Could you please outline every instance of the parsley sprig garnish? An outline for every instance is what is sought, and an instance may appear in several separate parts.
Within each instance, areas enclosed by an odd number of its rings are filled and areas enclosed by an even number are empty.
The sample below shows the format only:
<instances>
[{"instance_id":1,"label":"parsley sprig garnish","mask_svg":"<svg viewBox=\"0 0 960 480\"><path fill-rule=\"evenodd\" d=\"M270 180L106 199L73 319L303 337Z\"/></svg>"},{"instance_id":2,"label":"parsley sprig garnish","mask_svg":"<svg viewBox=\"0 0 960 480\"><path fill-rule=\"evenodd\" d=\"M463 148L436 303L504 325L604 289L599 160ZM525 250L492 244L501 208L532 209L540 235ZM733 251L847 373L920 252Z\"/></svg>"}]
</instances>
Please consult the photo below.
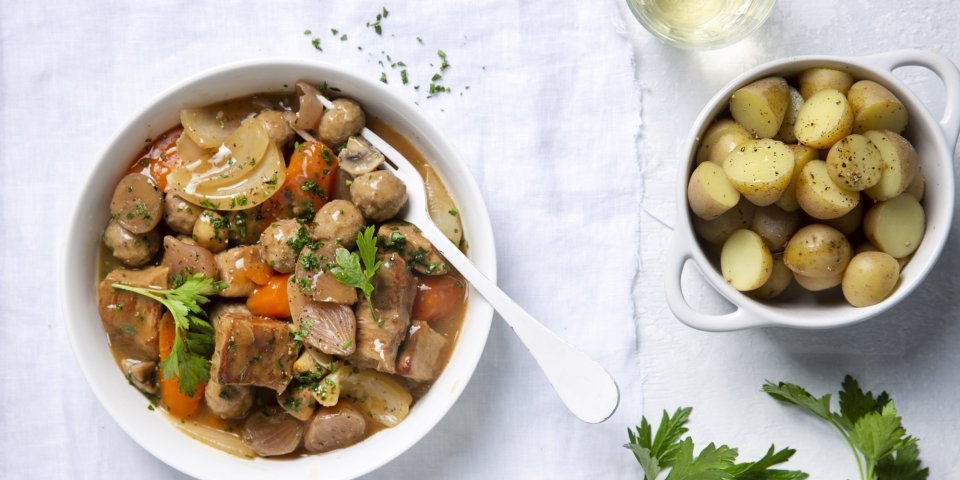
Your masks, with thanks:
<instances>
[{"instance_id":1,"label":"parsley sprig garnish","mask_svg":"<svg viewBox=\"0 0 960 480\"><path fill-rule=\"evenodd\" d=\"M371 297L374 288L372 280L382 263L376 259L377 251L377 238L374 234L374 226L369 226L363 232L358 232L356 241L357 247L357 252L350 252L343 248L338 248L335 253L335 260L336 264L330 271L340 283L360 289L369 305L374 318L382 327L382 321L374 309Z\"/></svg>"},{"instance_id":2,"label":"parsley sprig garnish","mask_svg":"<svg viewBox=\"0 0 960 480\"><path fill-rule=\"evenodd\" d=\"M628 429L629 443L623 446L632 451L644 472L644 480L656 480L666 469L671 470L664 478L668 480L718 479L761 480L801 480L809 477L802 471L779 470L770 468L790 460L795 450L787 448L777 451L773 445L762 458L754 462L736 463L738 450L725 445L709 444L695 456L693 440L689 436L680 440L688 430L686 426L693 408L679 408L671 415L664 411L658 428L655 434L650 423L644 418L634 432Z\"/></svg>"},{"instance_id":3,"label":"parsley sprig garnish","mask_svg":"<svg viewBox=\"0 0 960 480\"><path fill-rule=\"evenodd\" d=\"M163 379L179 379L179 390L187 396L193 396L200 383L209 380L210 357L214 347L214 330L205 318L206 314L201 306L209 302L209 297L226 287L223 283L206 277L201 272L196 274L179 276L173 280L175 288L166 290L132 286L116 283L111 286L116 289L128 291L148 297L164 305L172 315L175 325L175 336L170 355L160 363Z\"/></svg>"},{"instance_id":4,"label":"parsley sprig garnish","mask_svg":"<svg viewBox=\"0 0 960 480\"><path fill-rule=\"evenodd\" d=\"M864 392L854 378L847 374L843 382L839 395L840 412L831 410L831 394L815 397L798 385L782 382L778 384L766 383L761 389L778 401L799 407L835 427L853 450L861 480L922 480L929 477L929 468L923 468L919 456L918 439L907 434L891 398L885 391L876 396L870 391Z\"/></svg>"}]
</instances>

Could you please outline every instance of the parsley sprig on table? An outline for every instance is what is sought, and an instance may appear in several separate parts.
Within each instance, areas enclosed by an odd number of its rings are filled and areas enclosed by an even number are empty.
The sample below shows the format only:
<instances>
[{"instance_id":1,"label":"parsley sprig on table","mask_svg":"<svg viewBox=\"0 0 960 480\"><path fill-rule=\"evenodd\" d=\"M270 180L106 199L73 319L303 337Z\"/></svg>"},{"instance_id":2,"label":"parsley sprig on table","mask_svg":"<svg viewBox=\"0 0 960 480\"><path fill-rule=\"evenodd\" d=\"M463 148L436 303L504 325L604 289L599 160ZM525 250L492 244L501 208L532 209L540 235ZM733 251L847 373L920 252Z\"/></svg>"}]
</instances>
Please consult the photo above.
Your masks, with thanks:
<instances>
[{"instance_id":1,"label":"parsley sprig on table","mask_svg":"<svg viewBox=\"0 0 960 480\"><path fill-rule=\"evenodd\" d=\"M680 440L688 430L686 426L693 408L679 408L671 415L665 410L655 435L645 416L635 431L628 430L630 442L623 447L631 450L644 471L644 480L656 480L665 470L670 469L664 480L802 480L809 477L806 473L799 471L780 470L770 468L790 460L795 450L787 448L777 451L773 445L762 458L754 462L736 463L738 450L725 445L709 444L695 456L693 440L689 436Z\"/></svg>"},{"instance_id":2,"label":"parsley sprig on table","mask_svg":"<svg viewBox=\"0 0 960 480\"><path fill-rule=\"evenodd\" d=\"M907 434L891 398L885 391L876 396L870 391L864 392L855 379L848 374L843 381L839 396L840 412L831 410L831 394L815 397L801 387L790 383L766 383L761 389L778 401L799 407L834 426L853 450L861 480L923 480L929 477L929 468L923 468L919 456L918 439Z\"/></svg>"},{"instance_id":3,"label":"parsley sprig on table","mask_svg":"<svg viewBox=\"0 0 960 480\"><path fill-rule=\"evenodd\" d=\"M201 273L190 275L180 275L173 280L174 288L166 290L144 287L138 287L115 283L112 287L146 296L164 305L172 315L175 325L175 336L170 355L160 363L163 379L179 379L179 390L186 395L192 396L200 384L209 380L210 357L214 347L214 332L201 305L209 303L209 297L226 287L223 283L206 277Z\"/></svg>"},{"instance_id":4,"label":"parsley sprig on table","mask_svg":"<svg viewBox=\"0 0 960 480\"><path fill-rule=\"evenodd\" d=\"M335 259L336 265L330 270L339 282L360 289L367 301L374 319L382 326L382 321L374 309L371 296L374 289L372 281L382 262L376 260L377 250L377 238L374 234L374 226L369 226L363 232L358 232L356 241L357 247L357 252L350 252L344 248L338 248L335 253Z\"/></svg>"}]
</instances>

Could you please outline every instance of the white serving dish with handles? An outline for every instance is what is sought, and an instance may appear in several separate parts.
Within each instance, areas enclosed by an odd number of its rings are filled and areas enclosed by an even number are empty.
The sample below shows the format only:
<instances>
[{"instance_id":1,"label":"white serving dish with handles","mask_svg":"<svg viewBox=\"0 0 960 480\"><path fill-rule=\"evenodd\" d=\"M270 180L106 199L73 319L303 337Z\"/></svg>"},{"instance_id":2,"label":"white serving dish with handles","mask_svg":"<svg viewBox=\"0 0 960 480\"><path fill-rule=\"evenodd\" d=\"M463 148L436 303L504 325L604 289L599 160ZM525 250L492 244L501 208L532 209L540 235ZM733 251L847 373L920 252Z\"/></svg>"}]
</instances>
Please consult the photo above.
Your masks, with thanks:
<instances>
[{"instance_id":1,"label":"white serving dish with handles","mask_svg":"<svg viewBox=\"0 0 960 480\"><path fill-rule=\"evenodd\" d=\"M666 269L666 299L675 316L688 326L705 331L729 331L755 327L778 326L808 329L824 329L854 324L878 315L904 299L920 284L934 266L946 243L953 216L955 196L953 154L960 128L960 72L950 60L937 53L920 50L900 50L887 53L858 57L816 56L788 57L758 66L735 78L714 96L700 113L685 145L686 160L679 172L677 187L677 222ZM909 111L909 123L903 135L915 146L926 181L926 191L923 203L926 214L926 231L921 245L901 273L901 278L894 292L878 305L857 309L846 303L838 292L816 295L804 291L795 284L777 299L758 301L734 289L725 282L718 269L718 259L708 258L692 227L692 213L687 205L686 186L694 161L699 138L717 115L725 108L732 93L737 89L758 79L774 75L789 77L809 67L830 67L847 71L857 79L869 79L884 85L898 97ZM719 315L698 312L688 304L681 290L681 273L687 260L692 260L707 281L737 309L733 312ZM919 66L931 70L944 82L946 94L944 113L939 120L934 119L920 101L892 72L902 66Z\"/></svg>"},{"instance_id":2,"label":"white serving dish with handles","mask_svg":"<svg viewBox=\"0 0 960 480\"><path fill-rule=\"evenodd\" d=\"M199 442L180 432L165 415L147 409L148 401L128 383L114 361L98 314L96 288L100 236L109 218L109 203L114 187L147 140L178 124L180 107L206 104L261 92L292 90L295 81L302 79L324 81L360 102L369 116L379 117L410 140L433 165L460 209L471 262L492 281L496 278L495 247L489 217L478 187L454 148L414 105L380 84L332 64L294 59L262 59L231 64L200 73L163 92L123 125L94 163L74 207L60 261L62 306L69 338L85 378L106 410L133 440L165 463L194 477L244 479L278 478L331 479L353 478L372 471L406 451L430 431L453 405L471 378L486 343L494 312L481 296L472 291L460 336L447 366L427 394L415 403L408 417L397 426L379 432L353 446L323 454L281 459L241 459Z\"/></svg>"}]
</instances>

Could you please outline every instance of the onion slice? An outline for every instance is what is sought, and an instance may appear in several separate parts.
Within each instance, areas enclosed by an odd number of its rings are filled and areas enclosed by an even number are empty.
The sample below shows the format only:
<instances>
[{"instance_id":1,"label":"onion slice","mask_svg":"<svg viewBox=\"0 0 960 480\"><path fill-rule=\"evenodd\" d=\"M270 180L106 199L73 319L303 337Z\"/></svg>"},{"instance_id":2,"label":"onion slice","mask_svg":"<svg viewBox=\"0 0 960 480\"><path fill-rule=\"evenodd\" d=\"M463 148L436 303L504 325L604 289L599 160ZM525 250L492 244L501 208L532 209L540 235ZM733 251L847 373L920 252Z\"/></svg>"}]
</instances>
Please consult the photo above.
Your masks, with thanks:
<instances>
[{"instance_id":1,"label":"onion slice","mask_svg":"<svg viewBox=\"0 0 960 480\"><path fill-rule=\"evenodd\" d=\"M460 214L450 196L439 177L432 168L427 167L425 177L425 186L428 202L428 210L432 220L436 225L455 245L459 245L463 235Z\"/></svg>"},{"instance_id":2,"label":"onion slice","mask_svg":"<svg viewBox=\"0 0 960 480\"><path fill-rule=\"evenodd\" d=\"M369 417L387 427L392 427L403 421L408 414L413 400L411 395L397 380L386 374L370 369L365 369L358 372L341 375L339 383L341 394L363 402L359 403Z\"/></svg>"},{"instance_id":3,"label":"onion slice","mask_svg":"<svg viewBox=\"0 0 960 480\"><path fill-rule=\"evenodd\" d=\"M183 421L171 418L171 423L184 433L202 443L233 455L244 458L253 458L255 455L255 451L241 441L239 434L218 429L192 421Z\"/></svg>"}]
</instances>

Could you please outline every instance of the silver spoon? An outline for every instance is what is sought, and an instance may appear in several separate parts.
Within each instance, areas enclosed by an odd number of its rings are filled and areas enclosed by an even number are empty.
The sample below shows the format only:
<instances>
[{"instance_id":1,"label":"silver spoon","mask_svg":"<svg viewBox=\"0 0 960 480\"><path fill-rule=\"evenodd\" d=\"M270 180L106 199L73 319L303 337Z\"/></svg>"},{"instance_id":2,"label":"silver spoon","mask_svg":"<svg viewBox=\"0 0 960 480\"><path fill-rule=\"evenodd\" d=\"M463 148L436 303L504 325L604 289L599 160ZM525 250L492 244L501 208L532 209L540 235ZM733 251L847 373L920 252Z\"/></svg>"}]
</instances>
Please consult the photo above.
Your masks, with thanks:
<instances>
[{"instance_id":1,"label":"silver spoon","mask_svg":"<svg viewBox=\"0 0 960 480\"><path fill-rule=\"evenodd\" d=\"M369 129L363 128L361 136L382 152L388 160L384 165L406 184L409 200L403 219L416 226L433 245L494 308L519 337L539 365L567 408L579 418L587 423L599 423L609 418L616 409L619 402L619 392L616 382L599 364L549 330L520 307L473 265L467 257L442 233L429 216L424 182L418 171L403 155ZM333 102L321 95L317 97L326 108L334 108ZM309 133L297 130L305 139L314 140Z\"/></svg>"}]
</instances>

